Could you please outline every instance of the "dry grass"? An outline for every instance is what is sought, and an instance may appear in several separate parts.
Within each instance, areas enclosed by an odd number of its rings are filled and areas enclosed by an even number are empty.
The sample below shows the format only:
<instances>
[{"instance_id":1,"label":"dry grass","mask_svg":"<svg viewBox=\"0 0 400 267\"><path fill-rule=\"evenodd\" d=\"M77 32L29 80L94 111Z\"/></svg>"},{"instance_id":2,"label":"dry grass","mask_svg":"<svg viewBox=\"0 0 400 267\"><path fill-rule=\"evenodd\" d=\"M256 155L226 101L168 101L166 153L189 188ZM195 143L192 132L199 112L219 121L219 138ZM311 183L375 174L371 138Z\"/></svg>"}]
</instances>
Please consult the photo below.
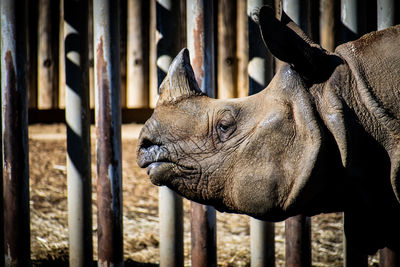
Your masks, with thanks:
<instances>
[{"instance_id":1,"label":"dry grass","mask_svg":"<svg viewBox=\"0 0 400 267\"><path fill-rule=\"evenodd\" d=\"M62 125L35 125L30 127L30 169L31 243L33 260L59 260L63 261L68 259L67 198L67 188L65 151L66 147L64 135L66 128ZM123 217L124 231L124 259L142 263L159 263L158 211L157 207L158 191L156 187L151 184L144 170L137 167L135 159L136 139L138 126L132 125L123 127L123 199L124 213ZM218 266L249 266L250 256L249 218L242 215L217 213ZM313 266L343 266L342 232L341 214L327 214L314 217L312 221L312 254ZM185 257L185 265L190 265L190 204L185 199L184 203ZM276 258L277 266L284 266L284 222L276 223ZM94 139L92 138L93 205L94 253L97 259L96 216L96 199L95 188L96 182L94 148ZM377 265L376 257L370 257L370 265Z\"/></svg>"}]
</instances>

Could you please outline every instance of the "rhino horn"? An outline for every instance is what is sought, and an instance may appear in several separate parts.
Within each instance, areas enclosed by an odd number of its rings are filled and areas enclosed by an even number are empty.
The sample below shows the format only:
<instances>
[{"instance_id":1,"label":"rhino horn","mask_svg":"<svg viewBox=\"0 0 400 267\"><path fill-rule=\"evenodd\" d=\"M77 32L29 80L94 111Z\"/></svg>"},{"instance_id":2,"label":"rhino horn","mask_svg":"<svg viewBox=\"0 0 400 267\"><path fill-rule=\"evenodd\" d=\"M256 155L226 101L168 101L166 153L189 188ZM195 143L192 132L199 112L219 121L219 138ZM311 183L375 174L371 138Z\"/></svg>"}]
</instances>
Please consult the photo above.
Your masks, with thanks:
<instances>
[{"instance_id":1,"label":"rhino horn","mask_svg":"<svg viewBox=\"0 0 400 267\"><path fill-rule=\"evenodd\" d=\"M196 81L194 73L190 62L188 49L184 48L175 58L172 63L171 63L166 77L160 86L160 96L158 101L158 105L166 104L170 103L174 103L184 98L188 98L192 96L203 95Z\"/></svg>"}]
</instances>

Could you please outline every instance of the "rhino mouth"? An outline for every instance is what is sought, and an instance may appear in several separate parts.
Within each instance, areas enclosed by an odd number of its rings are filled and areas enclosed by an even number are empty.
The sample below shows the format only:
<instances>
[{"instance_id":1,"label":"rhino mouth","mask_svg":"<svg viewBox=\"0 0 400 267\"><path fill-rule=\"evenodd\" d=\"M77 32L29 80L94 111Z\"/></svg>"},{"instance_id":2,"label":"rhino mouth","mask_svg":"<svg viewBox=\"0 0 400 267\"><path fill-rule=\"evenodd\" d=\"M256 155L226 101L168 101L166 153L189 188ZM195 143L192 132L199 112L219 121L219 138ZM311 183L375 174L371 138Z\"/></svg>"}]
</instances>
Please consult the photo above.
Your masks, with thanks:
<instances>
[{"instance_id":1,"label":"rhino mouth","mask_svg":"<svg viewBox=\"0 0 400 267\"><path fill-rule=\"evenodd\" d=\"M189 179L192 175L197 173L197 168L191 167L178 162L171 159L168 152L166 148L162 146L153 145L149 147L139 147L137 154L137 161L138 165L142 168L146 168L150 179L153 184L159 186L171 184L171 180L179 178Z\"/></svg>"}]
</instances>

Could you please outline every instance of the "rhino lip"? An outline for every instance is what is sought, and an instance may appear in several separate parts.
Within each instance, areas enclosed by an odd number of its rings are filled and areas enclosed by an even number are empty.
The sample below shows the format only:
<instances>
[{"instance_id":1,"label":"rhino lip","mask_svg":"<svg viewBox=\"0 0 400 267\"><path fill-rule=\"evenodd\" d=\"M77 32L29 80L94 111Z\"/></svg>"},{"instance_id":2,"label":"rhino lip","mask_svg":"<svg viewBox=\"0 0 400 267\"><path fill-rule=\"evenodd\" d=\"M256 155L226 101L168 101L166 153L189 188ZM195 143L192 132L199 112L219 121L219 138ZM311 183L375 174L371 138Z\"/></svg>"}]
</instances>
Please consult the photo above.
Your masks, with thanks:
<instances>
[{"instance_id":1,"label":"rhino lip","mask_svg":"<svg viewBox=\"0 0 400 267\"><path fill-rule=\"evenodd\" d=\"M169 162L154 162L147 166L147 172L150 178L151 182L155 185L160 186L165 185L171 178L171 174L174 172L170 172L177 166L173 163Z\"/></svg>"}]
</instances>

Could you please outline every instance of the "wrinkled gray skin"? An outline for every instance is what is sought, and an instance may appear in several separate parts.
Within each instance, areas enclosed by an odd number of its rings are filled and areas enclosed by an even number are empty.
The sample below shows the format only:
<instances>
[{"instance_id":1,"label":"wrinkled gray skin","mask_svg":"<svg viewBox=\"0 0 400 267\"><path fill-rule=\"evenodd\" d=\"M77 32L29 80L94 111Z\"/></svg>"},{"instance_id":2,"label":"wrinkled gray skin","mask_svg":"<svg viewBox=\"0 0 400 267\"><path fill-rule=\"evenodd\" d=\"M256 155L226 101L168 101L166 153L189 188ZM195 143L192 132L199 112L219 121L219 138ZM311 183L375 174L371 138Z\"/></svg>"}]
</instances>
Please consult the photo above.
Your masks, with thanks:
<instances>
[{"instance_id":1,"label":"wrinkled gray skin","mask_svg":"<svg viewBox=\"0 0 400 267\"><path fill-rule=\"evenodd\" d=\"M276 19L272 10L264 6L256 17L266 44L273 55L288 63L280 69L266 89L255 95L246 98L223 100L212 99L201 93L195 81L187 50L183 50L172 63L167 76L160 88L161 94L153 115L146 123L140 135L137 154L137 161L140 167L146 168L152 182L157 185L165 185L191 200L215 206L218 210L246 214L263 220L278 221L297 214L313 215L324 212L344 211L346 215L345 230L353 244L369 253L386 246L398 251L400 239L399 170L400 152L400 26L368 34L358 40L339 46L334 53L329 53L310 41L300 29L283 13L280 20Z\"/></svg>"}]
</instances>

